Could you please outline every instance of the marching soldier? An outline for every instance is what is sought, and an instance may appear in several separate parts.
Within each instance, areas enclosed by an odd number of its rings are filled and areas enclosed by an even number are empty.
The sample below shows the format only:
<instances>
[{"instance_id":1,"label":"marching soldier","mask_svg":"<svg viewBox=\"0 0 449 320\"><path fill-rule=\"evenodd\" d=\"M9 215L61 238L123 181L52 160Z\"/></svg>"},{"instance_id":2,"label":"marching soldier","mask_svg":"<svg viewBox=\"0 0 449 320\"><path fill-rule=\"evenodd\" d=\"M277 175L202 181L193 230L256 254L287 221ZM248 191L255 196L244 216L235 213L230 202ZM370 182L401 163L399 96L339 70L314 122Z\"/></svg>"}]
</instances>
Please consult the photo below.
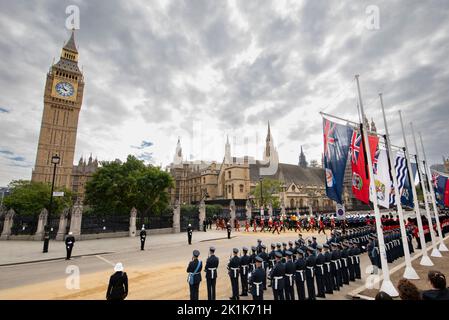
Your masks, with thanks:
<instances>
[{"instance_id":1,"label":"marching soldier","mask_svg":"<svg viewBox=\"0 0 449 320\"><path fill-rule=\"evenodd\" d=\"M271 271L270 278L272 279L273 283L272 288L273 292L274 300L284 300L284 282L285 270L285 266L281 261L282 257L282 253L278 251L275 254L276 261L274 267Z\"/></svg>"},{"instance_id":2,"label":"marching soldier","mask_svg":"<svg viewBox=\"0 0 449 320\"><path fill-rule=\"evenodd\" d=\"M248 251L248 250L247 246L242 248L243 254L240 258L240 272L242 288L242 292L241 296L248 296L248 276L250 271L249 269L251 260L249 256L247 255Z\"/></svg>"},{"instance_id":3,"label":"marching soldier","mask_svg":"<svg viewBox=\"0 0 449 320\"><path fill-rule=\"evenodd\" d=\"M199 250L194 250L192 260L189 264L187 268L189 288L190 290L190 300L199 300L199 286L202 279L201 277L202 263L198 258L200 254Z\"/></svg>"},{"instance_id":4,"label":"marching soldier","mask_svg":"<svg viewBox=\"0 0 449 320\"><path fill-rule=\"evenodd\" d=\"M227 236L229 240L231 237L231 231L232 229L230 224L228 221L227 225L226 230L227 228Z\"/></svg>"},{"instance_id":5,"label":"marching soldier","mask_svg":"<svg viewBox=\"0 0 449 320\"><path fill-rule=\"evenodd\" d=\"M323 254L322 253L322 247L321 245L317 245L317 249L318 253L315 260L315 269L317 289L318 292L316 296L321 298L325 298L324 276L324 268L325 258Z\"/></svg>"},{"instance_id":6,"label":"marching soldier","mask_svg":"<svg viewBox=\"0 0 449 320\"><path fill-rule=\"evenodd\" d=\"M306 261L304 258L304 252L300 249L299 248L296 252L297 256L295 263L296 272L295 277L296 286L298 294L298 299L300 300L304 300L306 299L305 292L305 277Z\"/></svg>"},{"instance_id":7,"label":"marching soldier","mask_svg":"<svg viewBox=\"0 0 449 320\"><path fill-rule=\"evenodd\" d=\"M314 249L311 247L307 247L307 250L308 256L306 260L306 279L308 295L308 299L311 300L316 300L315 293L314 277L315 277L314 271L315 267L315 260Z\"/></svg>"},{"instance_id":8,"label":"marching soldier","mask_svg":"<svg viewBox=\"0 0 449 320\"><path fill-rule=\"evenodd\" d=\"M291 251L287 250L285 254L286 254L285 272L284 281L284 285L285 299L288 300L294 300L294 277L296 272L296 268L295 264L292 259L292 255L293 253Z\"/></svg>"},{"instance_id":9,"label":"marching soldier","mask_svg":"<svg viewBox=\"0 0 449 320\"><path fill-rule=\"evenodd\" d=\"M327 244L323 244L323 248L324 252L323 254L325 258L324 273L324 277L325 293L329 294L333 294L333 290L334 286L333 279L331 271L331 266L332 262L331 261L332 259L331 254L329 250L329 245Z\"/></svg>"},{"instance_id":10,"label":"marching soldier","mask_svg":"<svg viewBox=\"0 0 449 320\"><path fill-rule=\"evenodd\" d=\"M146 237L146 233L144 225L143 225L141 230L140 233L141 250L143 251L144 249Z\"/></svg>"},{"instance_id":11,"label":"marching soldier","mask_svg":"<svg viewBox=\"0 0 449 320\"><path fill-rule=\"evenodd\" d=\"M71 255L73 247L75 242L75 237L74 239L73 234L74 233L70 232L69 233L65 240L66 248L66 260L70 260L71 259Z\"/></svg>"},{"instance_id":12,"label":"marching soldier","mask_svg":"<svg viewBox=\"0 0 449 320\"><path fill-rule=\"evenodd\" d=\"M263 300L263 280L266 279L266 275L264 269L263 270L262 265L263 259L257 255L256 260L256 266L255 270L251 273L250 278L251 289L251 293L253 297L253 300Z\"/></svg>"},{"instance_id":13,"label":"marching soldier","mask_svg":"<svg viewBox=\"0 0 449 320\"><path fill-rule=\"evenodd\" d=\"M191 245L192 238L193 228L192 229L191 224L188 224L187 231L188 240L188 244Z\"/></svg>"},{"instance_id":14,"label":"marching soldier","mask_svg":"<svg viewBox=\"0 0 449 320\"><path fill-rule=\"evenodd\" d=\"M207 260L206 261L205 270L206 276L206 280L208 296L208 300L216 300L216 288L217 270L219 263L219 258L215 256L215 247L210 247L209 252L209 256Z\"/></svg>"},{"instance_id":15,"label":"marching soldier","mask_svg":"<svg viewBox=\"0 0 449 320\"><path fill-rule=\"evenodd\" d=\"M230 297L230 300L239 300L239 282L238 284L240 265L240 259L238 256L239 249L235 248L234 247L233 252L234 256L231 258L228 264L229 275L230 277L232 289L232 297Z\"/></svg>"}]
</instances>

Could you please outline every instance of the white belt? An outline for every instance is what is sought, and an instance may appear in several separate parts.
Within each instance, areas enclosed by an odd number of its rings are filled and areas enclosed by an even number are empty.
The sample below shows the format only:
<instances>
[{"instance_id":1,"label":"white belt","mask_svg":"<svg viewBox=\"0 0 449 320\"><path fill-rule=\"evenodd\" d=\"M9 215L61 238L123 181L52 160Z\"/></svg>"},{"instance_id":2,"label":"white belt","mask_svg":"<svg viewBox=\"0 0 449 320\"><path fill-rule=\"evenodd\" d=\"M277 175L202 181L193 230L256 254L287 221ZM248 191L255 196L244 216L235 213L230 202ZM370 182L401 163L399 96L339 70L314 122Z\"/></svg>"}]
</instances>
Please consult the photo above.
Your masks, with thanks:
<instances>
[{"instance_id":1,"label":"white belt","mask_svg":"<svg viewBox=\"0 0 449 320\"><path fill-rule=\"evenodd\" d=\"M303 275L304 271L305 270L296 270L297 273L300 273L301 281L304 282L304 273Z\"/></svg>"},{"instance_id":2,"label":"white belt","mask_svg":"<svg viewBox=\"0 0 449 320\"><path fill-rule=\"evenodd\" d=\"M240 268L232 268L231 266L231 270L232 269L234 274L234 278L238 277L237 276L237 274L236 274L239 269Z\"/></svg>"},{"instance_id":3,"label":"white belt","mask_svg":"<svg viewBox=\"0 0 449 320\"><path fill-rule=\"evenodd\" d=\"M312 266L313 267L307 266L307 269L308 267L311 273L312 279L314 276L314 267Z\"/></svg>"},{"instance_id":4,"label":"white belt","mask_svg":"<svg viewBox=\"0 0 449 320\"><path fill-rule=\"evenodd\" d=\"M321 263L320 265L316 265L316 267L320 267L321 271L321 275L325 274L324 273L323 265Z\"/></svg>"},{"instance_id":5,"label":"white belt","mask_svg":"<svg viewBox=\"0 0 449 320\"><path fill-rule=\"evenodd\" d=\"M145 241L145 237L143 237L142 236L141 241Z\"/></svg>"},{"instance_id":6,"label":"white belt","mask_svg":"<svg viewBox=\"0 0 449 320\"><path fill-rule=\"evenodd\" d=\"M354 259L353 261L354 256L350 256L349 258L351 259L351 264L354 264Z\"/></svg>"},{"instance_id":7,"label":"white belt","mask_svg":"<svg viewBox=\"0 0 449 320\"><path fill-rule=\"evenodd\" d=\"M250 264L252 268L252 270L255 270L255 263L250 263Z\"/></svg>"},{"instance_id":8,"label":"white belt","mask_svg":"<svg viewBox=\"0 0 449 320\"><path fill-rule=\"evenodd\" d=\"M261 284L262 286L262 282L254 282L252 283L256 285L256 296L259 296L259 288Z\"/></svg>"},{"instance_id":9,"label":"white belt","mask_svg":"<svg viewBox=\"0 0 449 320\"><path fill-rule=\"evenodd\" d=\"M278 280L283 279L283 276L279 276L277 277L273 277L273 278L275 281L274 289L277 290L278 288L277 289L278 285Z\"/></svg>"},{"instance_id":10,"label":"white belt","mask_svg":"<svg viewBox=\"0 0 449 320\"><path fill-rule=\"evenodd\" d=\"M325 263L327 267L328 272L330 273L330 263L332 262L325 262Z\"/></svg>"},{"instance_id":11,"label":"white belt","mask_svg":"<svg viewBox=\"0 0 449 320\"><path fill-rule=\"evenodd\" d=\"M344 262L345 267L347 267L347 258L341 258L345 261Z\"/></svg>"},{"instance_id":12,"label":"white belt","mask_svg":"<svg viewBox=\"0 0 449 320\"><path fill-rule=\"evenodd\" d=\"M288 273L284 274L289 277L289 281L291 287L292 285L292 280L293 274L286 274Z\"/></svg>"},{"instance_id":13,"label":"white belt","mask_svg":"<svg viewBox=\"0 0 449 320\"><path fill-rule=\"evenodd\" d=\"M339 261L337 260L332 260L332 261L335 265L335 269L338 270L339 268Z\"/></svg>"},{"instance_id":14,"label":"white belt","mask_svg":"<svg viewBox=\"0 0 449 320\"><path fill-rule=\"evenodd\" d=\"M71 245L73 244L73 242L69 242L66 244Z\"/></svg>"},{"instance_id":15,"label":"white belt","mask_svg":"<svg viewBox=\"0 0 449 320\"><path fill-rule=\"evenodd\" d=\"M262 261L261 264L262 264L262 268L265 269L265 261Z\"/></svg>"},{"instance_id":16,"label":"white belt","mask_svg":"<svg viewBox=\"0 0 449 320\"><path fill-rule=\"evenodd\" d=\"M338 269L341 269L342 267L341 258L340 257L337 261L338 263L338 267L339 265Z\"/></svg>"},{"instance_id":17,"label":"white belt","mask_svg":"<svg viewBox=\"0 0 449 320\"><path fill-rule=\"evenodd\" d=\"M244 276L246 273L246 268L250 267L247 265L243 265L241 266L243 270L242 273Z\"/></svg>"},{"instance_id":18,"label":"white belt","mask_svg":"<svg viewBox=\"0 0 449 320\"><path fill-rule=\"evenodd\" d=\"M207 269L211 271L211 279L212 279L216 278L214 276L214 271L218 268L209 268Z\"/></svg>"}]
</instances>

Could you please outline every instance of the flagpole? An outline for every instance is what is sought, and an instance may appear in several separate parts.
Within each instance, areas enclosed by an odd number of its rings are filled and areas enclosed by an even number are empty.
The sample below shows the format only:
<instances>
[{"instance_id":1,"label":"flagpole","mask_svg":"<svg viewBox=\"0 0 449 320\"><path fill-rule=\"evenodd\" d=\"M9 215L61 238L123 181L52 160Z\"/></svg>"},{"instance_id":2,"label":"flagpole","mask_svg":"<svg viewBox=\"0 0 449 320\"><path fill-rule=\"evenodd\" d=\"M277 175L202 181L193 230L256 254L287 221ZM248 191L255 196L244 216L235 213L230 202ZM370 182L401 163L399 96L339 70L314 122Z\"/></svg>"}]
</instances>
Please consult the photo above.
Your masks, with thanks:
<instances>
[{"instance_id":1,"label":"flagpole","mask_svg":"<svg viewBox=\"0 0 449 320\"><path fill-rule=\"evenodd\" d=\"M388 263L386 258L386 254L384 238L381 221L376 192L375 191L375 186L371 153L367 131L365 129L365 125L364 121L365 117L363 106L359 81L359 74L354 77L356 78L359 102L360 113L362 118L363 137L364 141L365 150L367 157L368 171L369 169L370 186L369 184L370 193L374 195L372 199L375 214L376 228L378 238L380 254L382 271L383 275L383 281L380 290L388 294L393 297L397 297L399 295L390 278L390 273Z\"/></svg>"},{"instance_id":2,"label":"flagpole","mask_svg":"<svg viewBox=\"0 0 449 320\"><path fill-rule=\"evenodd\" d=\"M432 200L432 202L435 218L437 226L438 236L440 240L439 252L440 251L449 251L447 247L445 245L443 239L441 227L439 219L439 214L438 209L436 203L436 199L433 186L432 187L431 176L431 171L426 158L426 155L423 142L421 133L419 131L418 134L420 139L424 160L424 169L427 175L428 179L429 188Z\"/></svg>"},{"instance_id":3,"label":"flagpole","mask_svg":"<svg viewBox=\"0 0 449 320\"><path fill-rule=\"evenodd\" d=\"M427 250L423 228L418 198L414 181L415 181L415 177L414 177L410 159L409 150L407 145L407 141L404 128L401 111L399 109L399 116L402 130L405 149L404 152L406 158L409 181L412 191L415 213L418 226L419 236L420 240L422 257L419 265L428 266L433 266L433 263L428 255Z\"/></svg>"},{"instance_id":4,"label":"flagpole","mask_svg":"<svg viewBox=\"0 0 449 320\"><path fill-rule=\"evenodd\" d=\"M420 162L418 149L414 129L412 121L410 124L416 153L417 169L420 181L423 194L424 202L426 211L426 215L428 222L429 231L431 236L432 245L433 249L431 253L431 257L442 257L442 256L438 249L433 228L433 222L431 217L426 186L424 181L420 167Z\"/></svg>"},{"instance_id":5,"label":"flagpole","mask_svg":"<svg viewBox=\"0 0 449 320\"><path fill-rule=\"evenodd\" d=\"M392 164L395 158L393 158L393 153L391 148L390 137L384 108L383 97L382 93L379 94L383 117L386 135L385 136L387 147L387 153L390 160L390 170L393 182L396 204L398 212L401 233L404 253L405 261L405 268L404 272L403 277L407 279L418 279L420 278L415 270L412 265L410 255L408 240L405 227L403 209L401 203L401 198L399 190L397 176L395 168Z\"/></svg>"}]
</instances>

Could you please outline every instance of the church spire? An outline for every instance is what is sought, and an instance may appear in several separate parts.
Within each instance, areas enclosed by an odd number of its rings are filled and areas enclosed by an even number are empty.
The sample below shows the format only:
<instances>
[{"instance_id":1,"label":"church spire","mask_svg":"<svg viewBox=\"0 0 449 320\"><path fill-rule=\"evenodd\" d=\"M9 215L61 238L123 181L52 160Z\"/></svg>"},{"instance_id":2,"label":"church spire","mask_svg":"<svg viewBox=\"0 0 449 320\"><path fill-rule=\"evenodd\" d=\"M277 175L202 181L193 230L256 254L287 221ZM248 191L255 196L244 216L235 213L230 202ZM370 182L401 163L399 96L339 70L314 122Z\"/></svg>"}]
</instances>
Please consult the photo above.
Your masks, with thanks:
<instances>
[{"instance_id":1,"label":"church spire","mask_svg":"<svg viewBox=\"0 0 449 320\"><path fill-rule=\"evenodd\" d=\"M307 168L308 164L306 160L305 154L304 154L302 145L301 144L301 149L299 159L299 163L298 163L300 167L305 168Z\"/></svg>"},{"instance_id":2,"label":"church spire","mask_svg":"<svg viewBox=\"0 0 449 320\"><path fill-rule=\"evenodd\" d=\"M72 29L71 36L62 49L61 55L61 59L69 60L72 61L77 62L78 60L78 51L75 42L75 33L74 29Z\"/></svg>"},{"instance_id":3,"label":"church spire","mask_svg":"<svg viewBox=\"0 0 449 320\"><path fill-rule=\"evenodd\" d=\"M231 164L231 145L230 147L229 138L227 134L227 138L225 146L225 150L224 163L227 164Z\"/></svg>"},{"instance_id":4,"label":"church spire","mask_svg":"<svg viewBox=\"0 0 449 320\"><path fill-rule=\"evenodd\" d=\"M179 135L178 138L178 139L175 153L173 161L173 164L181 164L183 161L182 153L182 149Z\"/></svg>"}]
</instances>

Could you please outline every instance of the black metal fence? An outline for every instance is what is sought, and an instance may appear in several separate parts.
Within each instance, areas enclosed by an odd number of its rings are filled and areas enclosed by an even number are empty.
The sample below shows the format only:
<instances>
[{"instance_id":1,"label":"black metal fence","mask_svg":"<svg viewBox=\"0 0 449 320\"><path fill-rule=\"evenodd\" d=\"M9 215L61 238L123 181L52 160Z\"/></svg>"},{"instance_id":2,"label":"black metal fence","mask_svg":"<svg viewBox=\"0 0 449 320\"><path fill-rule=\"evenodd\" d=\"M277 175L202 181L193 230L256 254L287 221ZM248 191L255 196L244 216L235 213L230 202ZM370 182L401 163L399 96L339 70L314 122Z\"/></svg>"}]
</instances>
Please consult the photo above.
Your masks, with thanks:
<instances>
[{"instance_id":1,"label":"black metal fence","mask_svg":"<svg viewBox=\"0 0 449 320\"><path fill-rule=\"evenodd\" d=\"M173 215L171 214L165 214L161 215L155 215L143 217L137 216L136 221L136 227L138 230L142 228L142 224L143 226L144 224L146 229L152 229L171 228L173 225Z\"/></svg>"},{"instance_id":2,"label":"black metal fence","mask_svg":"<svg viewBox=\"0 0 449 320\"><path fill-rule=\"evenodd\" d=\"M246 208L236 208L236 219L242 221L243 219L243 221L247 219L246 210Z\"/></svg>"},{"instance_id":3,"label":"black metal fence","mask_svg":"<svg viewBox=\"0 0 449 320\"><path fill-rule=\"evenodd\" d=\"M192 228L195 230L199 230L199 208L197 207L185 207L181 206L180 223L181 232L182 231L186 231L189 224L191 224Z\"/></svg>"},{"instance_id":4,"label":"black metal fence","mask_svg":"<svg viewBox=\"0 0 449 320\"><path fill-rule=\"evenodd\" d=\"M114 216L86 215L88 216L83 216L81 226L81 234L92 234L114 232L129 231L129 215L123 216Z\"/></svg>"},{"instance_id":5,"label":"black metal fence","mask_svg":"<svg viewBox=\"0 0 449 320\"><path fill-rule=\"evenodd\" d=\"M0 235L3 230L4 223L5 217L5 215L1 215L0 218Z\"/></svg>"},{"instance_id":6,"label":"black metal fence","mask_svg":"<svg viewBox=\"0 0 449 320\"><path fill-rule=\"evenodd\" d=\"M15 214L13 218L13 224L11 230L11 234L14 235L34 235L37 229L38 221L38 217L36 216L30 216L26 215L22 216L19 214Z\"/></svg>"}]
</instances>

